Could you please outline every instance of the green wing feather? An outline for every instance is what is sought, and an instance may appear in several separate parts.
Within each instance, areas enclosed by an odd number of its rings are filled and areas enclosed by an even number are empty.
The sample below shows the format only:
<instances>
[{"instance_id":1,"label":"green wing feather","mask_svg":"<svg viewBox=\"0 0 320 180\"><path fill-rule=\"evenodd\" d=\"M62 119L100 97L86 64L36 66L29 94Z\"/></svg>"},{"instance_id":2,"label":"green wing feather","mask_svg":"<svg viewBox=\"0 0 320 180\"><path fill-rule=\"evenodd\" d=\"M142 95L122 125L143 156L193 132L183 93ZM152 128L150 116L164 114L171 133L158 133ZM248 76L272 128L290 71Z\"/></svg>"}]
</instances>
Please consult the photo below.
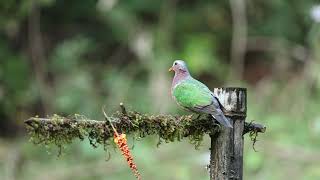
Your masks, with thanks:
<instances>
[{"instance_id":1,"label":"green wing feather","mask_svg":"<svg viewBox=\"0 0 320 180\"><path fill-rule=\"evenodd\" d=\"M176 86L173 91L173 95L179 105L189 109L192 109L198 106L206 106L212 104L212 97L213 99L211 92L205 85L198 81L194 79L188 79L183 81Z\"/></svg>"}]
</instances>

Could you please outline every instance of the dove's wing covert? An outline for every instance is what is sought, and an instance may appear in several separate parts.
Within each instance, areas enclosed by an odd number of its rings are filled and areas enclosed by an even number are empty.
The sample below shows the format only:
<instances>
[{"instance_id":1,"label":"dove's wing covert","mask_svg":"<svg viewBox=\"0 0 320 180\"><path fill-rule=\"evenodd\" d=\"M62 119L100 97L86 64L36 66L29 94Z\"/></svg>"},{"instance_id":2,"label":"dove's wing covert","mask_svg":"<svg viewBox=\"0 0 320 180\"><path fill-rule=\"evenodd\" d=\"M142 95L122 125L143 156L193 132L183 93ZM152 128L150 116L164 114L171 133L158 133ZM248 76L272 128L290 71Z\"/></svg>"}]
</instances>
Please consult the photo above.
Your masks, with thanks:
<instances>
[{"instance_id":1,"label":"dove's wing covert","mask_svg":"<svg viewBox=\"0 0 320 180\"><path fill-rule=\"evenodd\" d=\"M193 79L188 79L183 81L181 81L175 88L174 86L173 95L174 97L178 103L180 105L186 108L191 110L195 110L198 107L204 107L212 104L213 98L212 93L205 85L198 81Z\"/></svg>"}]
</instances>

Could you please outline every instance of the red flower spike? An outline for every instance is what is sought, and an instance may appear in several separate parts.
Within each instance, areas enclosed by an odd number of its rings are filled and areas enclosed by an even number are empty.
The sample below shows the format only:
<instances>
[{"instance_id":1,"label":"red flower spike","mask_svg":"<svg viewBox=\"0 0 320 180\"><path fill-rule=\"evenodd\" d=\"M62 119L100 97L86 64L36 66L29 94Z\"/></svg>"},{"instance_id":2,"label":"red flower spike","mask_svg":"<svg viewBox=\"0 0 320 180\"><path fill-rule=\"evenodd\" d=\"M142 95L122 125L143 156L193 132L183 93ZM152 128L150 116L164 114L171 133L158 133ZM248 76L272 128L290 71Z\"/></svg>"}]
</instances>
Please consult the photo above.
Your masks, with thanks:
<instances>
[{"instance_id":1,"label":"red flower spike","mask_svg":"<svg viewBox=\"0 0 320 180\"><path fill-rule=\"evenodd\" d=\"M122 154L125 158L129 166L138 180L141 180L141 176L139 172L138 171L137 167L133 160L133 157L130 152L127 143L126 135L124 134L119 134L106 114L103 108L102 110L105 117L105 119L109 121L112 128L114 132L114 141L117 145L120 150L121 150Z\"/></svg>"},{"instance_id":2,"label":"red flower spike","mask_svg":"<svg viewBox=\"0 0 320 180\"><path fill-rule=\"evenodd\" d=\"M139 172L138 171L137 167L133 160L133 157L130 152L129 149L128 144L127 146L126 134L119 134L115 132L114 135L114 141L117 145L121 151L123 156L125 157L129 166L138 180L141 180L141 176Z\"/></svg>"}]
</instances>

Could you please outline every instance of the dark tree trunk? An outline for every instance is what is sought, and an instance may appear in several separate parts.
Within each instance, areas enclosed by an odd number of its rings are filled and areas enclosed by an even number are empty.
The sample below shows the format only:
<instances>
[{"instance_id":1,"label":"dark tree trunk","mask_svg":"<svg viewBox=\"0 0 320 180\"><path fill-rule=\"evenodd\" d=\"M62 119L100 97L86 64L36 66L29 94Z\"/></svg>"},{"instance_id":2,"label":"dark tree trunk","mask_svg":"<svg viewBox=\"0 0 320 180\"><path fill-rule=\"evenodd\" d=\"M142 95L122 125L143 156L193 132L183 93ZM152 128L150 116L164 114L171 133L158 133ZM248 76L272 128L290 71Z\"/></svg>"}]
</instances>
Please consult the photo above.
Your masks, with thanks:
<instances>
[{"instance_id":1,"label":"dark tree trunk","mask_svg":"<svg viewBox=\"0 0 320 180\"><path fill-rule=\"evenodd\" d=\"M220 102L225 109L225 113L229 118L234 127L233 129L229 128L222 127L221 132L211 136L211 148L210 171L210 180L222 180L233 179L242 180L243 172L243 135L244 125L246 114L246 89L242 88L214 88L214 94L218 97Z\"/></svg>"}]
</instances>

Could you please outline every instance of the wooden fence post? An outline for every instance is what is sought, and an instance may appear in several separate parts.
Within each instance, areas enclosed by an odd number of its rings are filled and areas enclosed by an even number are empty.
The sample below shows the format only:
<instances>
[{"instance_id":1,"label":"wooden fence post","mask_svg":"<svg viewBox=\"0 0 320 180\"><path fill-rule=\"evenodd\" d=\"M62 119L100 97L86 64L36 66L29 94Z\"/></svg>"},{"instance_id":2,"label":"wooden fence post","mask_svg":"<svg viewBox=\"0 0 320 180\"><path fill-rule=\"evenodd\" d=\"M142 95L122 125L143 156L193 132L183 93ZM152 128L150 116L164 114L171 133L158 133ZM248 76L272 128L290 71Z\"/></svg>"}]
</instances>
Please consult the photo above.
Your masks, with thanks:
<instances>
[{"instance_id":1,"label":"wooden fence post","mask_svg":"<svg viewBox=\"0 0 320 180\"><path fill-rule=\"evenodd\" d=\"M233 125L234 129L222 127L221 132L211 136L210 171L210 180L224 180L231 179L242 180L243 172L243 134L244 126L246 115L246 88L214 88L214 94L218 97L220 102L226 110L226 114L230 120Z\"/></svg>"}]
</instances>

